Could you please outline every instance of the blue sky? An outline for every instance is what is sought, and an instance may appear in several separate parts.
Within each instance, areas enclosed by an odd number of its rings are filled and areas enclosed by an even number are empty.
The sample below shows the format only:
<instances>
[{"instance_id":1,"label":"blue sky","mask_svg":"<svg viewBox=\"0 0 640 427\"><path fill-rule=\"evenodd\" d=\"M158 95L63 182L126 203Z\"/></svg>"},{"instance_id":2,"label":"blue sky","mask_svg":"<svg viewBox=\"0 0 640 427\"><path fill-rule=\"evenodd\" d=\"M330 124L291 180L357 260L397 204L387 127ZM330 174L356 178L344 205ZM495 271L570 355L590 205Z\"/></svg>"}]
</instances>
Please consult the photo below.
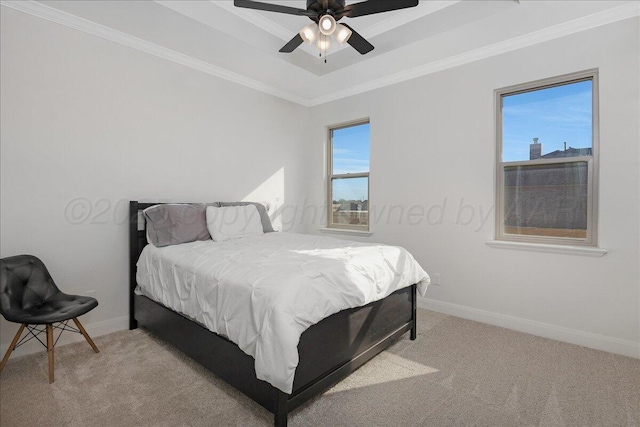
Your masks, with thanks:
<instances>
[{"instance_id":1,"label":"blue sky","mask_svg":"<svg viewBox=\"0 0 640 427\"><path fill-rule=\"evenodd\" d=\"M542 154L564 149L564 142L567 141L567 147L580 148L592 147L592 84L590 80L529 92L503 97L503 161L510 161L529 160L529 146L535 137L539 138L539 142L543 144Z\"/></svg>"},{"instance_id":2,"label":"blue sky","mask_svg":"<svg viewBox=\"0 0 640 427\"><path fill-rule=\"evenodd\" d=\"M369 172L370 152L370 123L333 130L333 174L339 174ZM333 180L333 199L358 200L368 199L368 183L366 178L355 178L349 179Z\"/></svg>"}]
</instances>

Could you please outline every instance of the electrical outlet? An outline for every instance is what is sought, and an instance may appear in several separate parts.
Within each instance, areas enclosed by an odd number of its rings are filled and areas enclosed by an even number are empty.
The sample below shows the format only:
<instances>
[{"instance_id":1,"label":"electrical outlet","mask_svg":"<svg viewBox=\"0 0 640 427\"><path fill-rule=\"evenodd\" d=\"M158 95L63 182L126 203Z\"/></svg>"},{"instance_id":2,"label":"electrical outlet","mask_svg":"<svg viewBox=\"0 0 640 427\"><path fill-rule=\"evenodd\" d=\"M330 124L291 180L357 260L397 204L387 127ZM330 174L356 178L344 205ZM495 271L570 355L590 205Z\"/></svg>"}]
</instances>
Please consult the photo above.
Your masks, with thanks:
<instances>
[{"instance_id":1,"label":"electrical outlet","mask_svg":"<svg viewBox=\"0 0 640 427\"><path fill-rule=\"evenodd\" d=\"M95 290L90 290L85 292L85 295L94 298L96 298L97 291Z\"/></svg>"},{"instance_id":2,"label":"electrical outlet","mask_svg":"<svg viewBox=\"0 0 640 427\"><path fill-rule=\"evenodd\" d=\"M430 282L434 285L439 286L441 285L441 278L439 273L434 273L431 277L432 281Z\"/></svg>"}]
</instances>

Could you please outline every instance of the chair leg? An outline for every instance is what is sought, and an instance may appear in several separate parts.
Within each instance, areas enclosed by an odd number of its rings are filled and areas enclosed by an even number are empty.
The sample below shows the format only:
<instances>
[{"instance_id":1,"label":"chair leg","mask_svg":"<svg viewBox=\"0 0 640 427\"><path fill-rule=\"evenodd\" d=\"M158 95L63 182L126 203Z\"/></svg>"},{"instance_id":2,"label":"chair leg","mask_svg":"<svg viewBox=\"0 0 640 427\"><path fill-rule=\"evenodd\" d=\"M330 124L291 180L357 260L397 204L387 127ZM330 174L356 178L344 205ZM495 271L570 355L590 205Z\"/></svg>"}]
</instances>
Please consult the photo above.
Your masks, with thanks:
<instances>
[{"instance_id":1,"label":"chair leg","mask_svg":"<svg viewBox=\"0 0 640 427\"><path fill-rule=\"evenodd\" d=\"M51 324L47 324L46 327L47 351L48 355L49 379L50 384L54 382L54 352L53 333L53 329Z\"/></svg>"},{"instance_id":2,"label":"chair leg","mask_svg":"<svg viewBox=\"0 0 640 427\"><path fill-rule=\"evenodd\" d=\"M77 318L73 318L73 320L76 325L80 331L94 351L95 353L99 353L99 350L90 337Z\"/></svg>"},{"instance_id":3,"label":"chair leg","mask_svg":"<svg viewBox=\"0 0 640 427\"><path fill-rule=\"evenodd\" d=\"M5 355L0 363L0 373L1 373L9 358L15 348L22 333L26 325L22 323L19 329L11 343Z\"/></svg>"}]
</instances>

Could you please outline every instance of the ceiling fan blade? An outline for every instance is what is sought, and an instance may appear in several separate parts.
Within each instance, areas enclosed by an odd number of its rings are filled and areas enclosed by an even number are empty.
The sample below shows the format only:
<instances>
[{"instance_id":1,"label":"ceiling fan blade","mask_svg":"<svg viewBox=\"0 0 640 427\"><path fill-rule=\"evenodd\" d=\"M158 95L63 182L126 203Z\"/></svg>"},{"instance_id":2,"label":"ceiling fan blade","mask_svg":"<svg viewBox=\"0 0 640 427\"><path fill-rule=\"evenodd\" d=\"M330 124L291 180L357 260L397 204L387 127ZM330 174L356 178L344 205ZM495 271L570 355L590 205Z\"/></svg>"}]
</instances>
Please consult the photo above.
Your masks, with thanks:
<instances>
[{"instance_id":1,"label":"ceiling fan blade","mask_svg":"<svg viewBox=\"0 0 640 427\"><path fill-rule=\"evenodd\" d=\"M279 52L286 53L290 53L294 50L301 44L303 43L303 40L300 34L296 34L296 36L292 38L289 42L280 49Z\"/></svg>"},{"instance_id":2,"label":"ceiling fan blade","mask_svg":"<svg viewBox=\"0 0 640 427\"><path fill-rule=\"evenodd\" d=\"M234 6L244 8L267 11L274 12L297 15L310 17L315 18L317 17L317 13L313 11L274 4L266 3L250 0L234 0Z\"/></svg>"},{"instance_id":3,"label":"ceiling fan blade","mask_svg":"<svg viewBox=\"0 0 640 427\"><path fill-rule=\"evenodd\" d=\"M413 7L417 6L419 4L419 0L371 0L353 4L346 6L342 12L336 14L336 19L343 17L347 17L351 18L401 9Z\"/></svg>"},{"instance_id":4,"label":"ceiling fan blade","mask_svg":"<svg viewBox=\"0 0 640 427\"><path fill-rule=\"evenodd\" d=\"M353 32L347 42L350 45L355 49L361 54L363 55L373 50L374 46L352 28L346 24L342 24Z\"/></svg>"}]
</instances>

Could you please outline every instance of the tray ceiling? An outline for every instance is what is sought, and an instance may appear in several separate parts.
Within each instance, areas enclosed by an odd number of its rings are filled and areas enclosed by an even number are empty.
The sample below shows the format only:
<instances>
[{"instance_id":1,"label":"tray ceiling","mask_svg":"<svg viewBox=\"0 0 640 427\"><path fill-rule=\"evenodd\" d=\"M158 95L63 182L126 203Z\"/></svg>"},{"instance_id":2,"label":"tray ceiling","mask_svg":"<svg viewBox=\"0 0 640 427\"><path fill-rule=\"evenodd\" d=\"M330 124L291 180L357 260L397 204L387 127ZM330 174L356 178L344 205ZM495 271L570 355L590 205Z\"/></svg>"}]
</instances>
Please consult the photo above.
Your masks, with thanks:
<instances>
[{"instance_id":1,"label":"tray ceiling","mask_svg":"<svg viewBox=\"0 0 640 427\"><path fill-rule=\"evenodd\" d=\"M376 46L373 52L363 56L350 47L333 44L325 63L313 46L303 45L291 54L278 53L279 49L310 21L306 17L235 8L232 1L76 1L3 1L2 5L24 11L200 70L305 105L314 105L462 64L640 14L640 3L636 1L613 1L459 0L447 1L423 0L414 8L343 20ZM305 0L277 1L270 2L305 8Z\"/></svg>"}]
</instances>

